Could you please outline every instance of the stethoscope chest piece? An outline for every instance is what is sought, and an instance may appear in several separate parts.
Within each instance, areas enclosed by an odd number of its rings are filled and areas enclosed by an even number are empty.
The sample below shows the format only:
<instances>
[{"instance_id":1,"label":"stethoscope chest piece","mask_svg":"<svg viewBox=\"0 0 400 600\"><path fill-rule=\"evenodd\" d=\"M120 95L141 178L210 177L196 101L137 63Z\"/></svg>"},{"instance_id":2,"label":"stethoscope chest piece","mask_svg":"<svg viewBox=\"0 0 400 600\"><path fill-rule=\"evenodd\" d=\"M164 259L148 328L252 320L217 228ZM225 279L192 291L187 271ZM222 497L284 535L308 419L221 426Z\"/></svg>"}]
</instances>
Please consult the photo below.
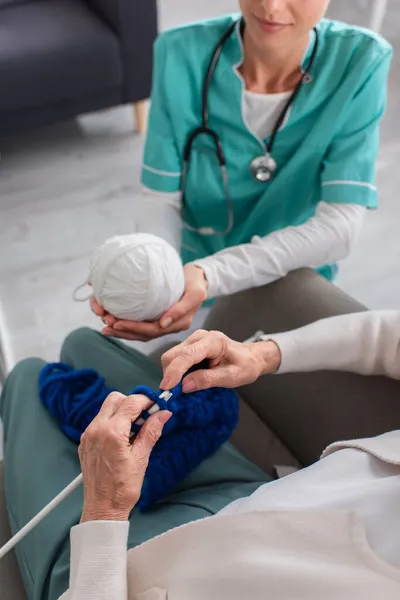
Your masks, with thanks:
<instances>
[{"instance_id":1,"label":"stethoscope chest piece","mask_svg":"<svg viewBox=\"0 0 400 600\"><path fill-rule=\"evenodd\" d=\"M273 177L277 169L277 164L273 157L268 153L256 158L251 161L250 166L250 170L252 175L255 180L264 183L270 181Z\"/></svg>"}]
</instances>

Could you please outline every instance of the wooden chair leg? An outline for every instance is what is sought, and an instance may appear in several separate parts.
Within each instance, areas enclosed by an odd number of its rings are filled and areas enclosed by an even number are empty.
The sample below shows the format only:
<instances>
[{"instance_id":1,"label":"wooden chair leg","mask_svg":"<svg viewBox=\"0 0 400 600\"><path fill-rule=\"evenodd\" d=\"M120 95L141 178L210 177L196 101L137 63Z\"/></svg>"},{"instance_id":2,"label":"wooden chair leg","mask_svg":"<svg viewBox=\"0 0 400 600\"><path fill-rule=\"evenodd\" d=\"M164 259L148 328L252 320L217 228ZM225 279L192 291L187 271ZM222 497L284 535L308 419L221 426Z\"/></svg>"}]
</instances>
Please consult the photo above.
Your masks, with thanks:
<instances>
[{"instance_id":1,"label":"wooden chair leg","mask_svg":"<svg viewBox=\"0 0 400 600\"><path fill-rule=\"evenodd\" d=\"M136 124L136 128L140 135L144 135L146 133L148 116L148 108L149 100L143 100L137 102L133 104L134 113Z\"/></svg>"}]
</instances>

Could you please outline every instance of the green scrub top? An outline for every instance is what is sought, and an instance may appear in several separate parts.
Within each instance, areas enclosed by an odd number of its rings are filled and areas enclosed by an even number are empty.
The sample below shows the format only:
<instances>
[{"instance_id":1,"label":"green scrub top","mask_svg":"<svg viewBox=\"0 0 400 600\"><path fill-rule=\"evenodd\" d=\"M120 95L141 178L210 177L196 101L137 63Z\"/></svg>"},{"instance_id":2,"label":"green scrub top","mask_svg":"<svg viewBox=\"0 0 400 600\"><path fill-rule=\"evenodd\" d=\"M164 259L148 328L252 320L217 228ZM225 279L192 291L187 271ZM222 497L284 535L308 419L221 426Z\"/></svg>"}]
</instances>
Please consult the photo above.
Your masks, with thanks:
<instances>
[{"instance_id":1,"label":"green scrub top","mask_svg":"<svg viewBox=\"0 0 400 600\"><path fill-rule=\"evenodd\" d=\"M254 180L249 169L250 161L264 153L267 140L258 139L247 127L242 114L243 82L237 70L243 59L243 47L239 24L224 46L209 90L209 125L221 138L226 158L234 215L234 229L226 236L203 236L184 229L182 237L182 258L185 263L204 257L231 246L250 242L253 236L264 236L278 229L302 224L314 215L318 202L359 204L369 208L377 208L377 194L375 180L375 164L379 141L379 122L386 104L387 78L392 54L391 46L379 36L367 30L324 19L318 23L319 45L309 82L304 84L275 140L272 154L279 167L272 181L263 183ZM176 192L180 190L184 148L189 134L201 124L202 87L210 59L221 37L238 15L230 16L180 27L161 34L156 41L150 116L142 170L142 184L157 192ZM192 226L225 230L228 217L225 191L215 151L210 139L202 134L193 147L185 192L184 218ZM331 280L336 272L336 265L326 265L319 271ZM307 65L313 48L315 35L311 33L309 46L304 56L303 67Z\"/></svg>"}]
</instances>

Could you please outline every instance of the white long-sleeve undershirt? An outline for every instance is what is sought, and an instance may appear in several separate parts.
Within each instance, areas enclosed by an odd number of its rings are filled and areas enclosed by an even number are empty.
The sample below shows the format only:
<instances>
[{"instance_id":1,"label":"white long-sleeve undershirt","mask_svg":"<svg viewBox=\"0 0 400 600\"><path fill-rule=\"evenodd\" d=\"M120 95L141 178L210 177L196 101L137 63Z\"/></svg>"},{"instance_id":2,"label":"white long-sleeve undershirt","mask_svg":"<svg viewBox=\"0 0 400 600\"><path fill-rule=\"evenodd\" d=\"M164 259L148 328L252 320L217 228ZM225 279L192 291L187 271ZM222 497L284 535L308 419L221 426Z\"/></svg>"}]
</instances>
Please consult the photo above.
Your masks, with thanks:
<instances>
[{"instance_id":1,"label":"white long-sleeve undershirt","mask_svg":"<svg viewBox=\"0 0 400 600\"><path fill-rule=\"evenodd\" d=\"M263 237L256 237L248 243L229 248L194 263L204 269L208 282L208 296L212 297L230 294L241 290L264 285L282 277L292 270L303 267L315 268L342 260L348 256L361 228L366 210L362 205L335 203L329 204L322 202L316 207L316 215L298 227L288 227ZM161 193L143 187L142 196L135 208L135 223L136 231L152 233L161 237L180 251L182 226L181 213L181 192ZM249 129L261 140L269 136L283 107L286 103L290 92L279 94L261 94L245 91L243 99L243 117Z\"/></svg>"},{"instance_id":2,"label":"white long-sleeve undershirt","mask_svg":"<svg viewBox=\"0 0 400 600\"><path fill-rule=\"evenodd\" d=\"M329 204L321 201L317 207L316 214L305 223L296 227L288 227L263 237L254 237L251 242L228 248L194 263L204 270L208 283L208 296L212 297L231 294L241 290L264 285L282 277L293 270L304 267L315 268L342 260L348 256L357 238L362 226L366 210L363 206L352 204ZM155 234L163 238L176 248L180 249L182 224L180 214L180 193L163 194L144 189L138 217L136 223L136 230Z\"/></svg>"}]
</instances>

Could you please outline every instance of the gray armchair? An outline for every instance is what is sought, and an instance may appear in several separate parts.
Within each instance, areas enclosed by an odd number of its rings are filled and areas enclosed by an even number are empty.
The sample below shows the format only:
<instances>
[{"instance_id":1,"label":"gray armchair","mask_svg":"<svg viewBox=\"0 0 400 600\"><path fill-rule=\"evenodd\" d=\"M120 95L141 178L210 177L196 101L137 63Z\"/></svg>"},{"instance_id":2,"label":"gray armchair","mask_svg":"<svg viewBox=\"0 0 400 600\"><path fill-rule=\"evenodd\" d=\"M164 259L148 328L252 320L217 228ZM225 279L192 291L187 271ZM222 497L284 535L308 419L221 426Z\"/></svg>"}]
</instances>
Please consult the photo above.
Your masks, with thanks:
<instances>
[{"instance_id":1,"label":"gray armchair","mask_svg":"<svg viewBox=\"0 0 400 600\"><path fill-rule=\"evenodd\" d=\"M273 474L275 465L300 467L316 461L324 447L335 440L376 435L394 429L400 429L400 382L383 377L365 377L348 373L320 372L263 377L258 382L240 389L241 409L239 424L231 440L236 447L267 472ZM266 287L237 294L217 301L206 322L206 329L219 329L234 339L243 340L259 329L271 333L292 329L324 317L360 311L365 308L312 271L302 270L291 274L284 279ZM25 600L14 553L10 553L0 564L0 597L6 599ZM10 538L4 495L3 465L0 461L0 547Z\"/></svg>"},{"instance_id":2,"label":"gray armchair","mask_svg":"<svg viewBox=\"0 0 400 600\"><path fill-rule=\"evenodd\" d=\"M142 101L150 96L152 67L152 48L157 32L157 0L0 0L0 135L50 124L88 112L122 104L134 103L139 121L139 129L143 128Z\"/></svg>"}]
</instances>

